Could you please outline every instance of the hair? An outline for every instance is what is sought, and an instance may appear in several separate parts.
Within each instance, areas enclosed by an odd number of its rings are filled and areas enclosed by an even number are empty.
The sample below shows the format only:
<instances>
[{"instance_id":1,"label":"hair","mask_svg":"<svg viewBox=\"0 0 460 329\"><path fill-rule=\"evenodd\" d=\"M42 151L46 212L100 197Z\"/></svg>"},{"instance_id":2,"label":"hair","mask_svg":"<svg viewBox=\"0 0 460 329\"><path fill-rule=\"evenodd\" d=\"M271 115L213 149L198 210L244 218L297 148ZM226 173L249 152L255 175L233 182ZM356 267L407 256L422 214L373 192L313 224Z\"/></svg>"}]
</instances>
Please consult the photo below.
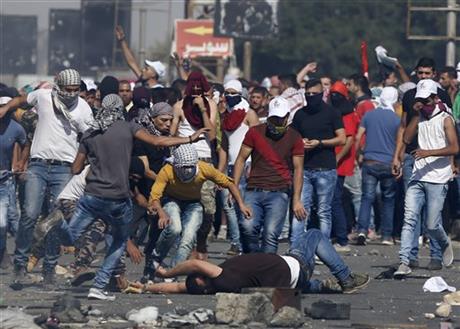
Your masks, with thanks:
<instances>
[{"instance_id":1,"label":"hair","mask_svg":"<svg viewBox=\"0 0 460 329\"><path fill-rule=\"evenodd\" d=\"M278 78L282 83L289 87L292 87L297 89L299 88L299 84L298 86L296 75L292 74L282 74L284 75L279 75Z\"/></svg>"},{"instance_id":2,"label":"hair","mask_svg":"<svg viewBox=\"0 0 460 329\"><path fill-rule=\"evenodd\" d=\"M167 102L167 93L165 90L165 88L153 88L150 90L151 94L151 100L153 104L155 104L161 102Z\"/></svg>"},{"instance_id":3,"label":"hair","mask_svg":"<svg viewBox=\"0 0 460 329\"><path fill-rule=\"evenodd\" d=\"M243 78L242 78L237 79L241 82L243 88L248 89L249 89L250 85L250 82L247 80Z\"/></svg>"},{"instance_id":4,"label":"hair","mask_svg":"<svg viewBox=\"0 0 460 329\"><path fill-rule=\"evenodd\" d=\"M254 93L261 94L265 97L267 96L268 92L268 91L265 87L257 86L252 90L251 94L256 94Z\"/></svg>"},{"instance_id":5,"label":"hair","mask_svg":"<svg viewBox=\"0 0 460 329\"><path fill-rule=\"evenodd\" d=\"M80 92L85 92L87 91L87 87L86 83L82 80L81 79L80 86Z\"/></svg>"},{"instance_id":6,"label":"hair","mask_svg":"<svg viewBox=\"0 0 460 329\"><path fill-rule=\"evenodd\" d=\"M454 79L458 78L457 77L457 73L456 68L455 68L451 66L446 66L442 69L441 69L439 73L441 74L443 73L447 73L449 77L449 78Z\"/></svg>"},{"instance_id":7,"label":"hair","mask_svg":"<svg viewBox=\"0 0 460 329\"><path fill-rule=\"evenodd\" d=\"M222 84L217 83L213 83L215 84L212 84L212 88L220 93L220 95L223 95L225 91L225 90Z\"/></svg>"},{"instance_id":8,"label":"hair","mask_svg":"<svg viewBox=\"0 0 460 329\"><path fill-rule=\"evenodd\" d=\"M321 85L322 86L320 79L314 78L312 79L311 79L307 81L305 86L305 90L307 90L318 85Z\"/></svg>"},{"instance_id":9,"label":"hair","mask_svg":"<svg viewBox=\"0 0 460 329\"><path fill-rule=\"evenodd\" d=\"M95 97L96 93L96 89L92 88L94 89L91 89L87 91L87 95L94 95Z\"/></svg>"},{"instance_id":10,"label":"hair","mask_svg":"<svg viewBox=\"0 0 460 329\"><path fill-rule=\"evenodd\" d=\"M171 87L169 88L164 88L163 91L165 95L166 99L166 101L170 106L174 106L175 103L182 99L182 95L180 91L180 90Z\"/></svg>"},{"instance_id":11,"label":"hair","mask_svg":"<svg viewBox=\"0 0 460 329\"><path fill-rule=\"evenodd\" d=\"M178 89L181 93L185 90L187 84L186 80L182 79L177 79L172 82L171 87L172 88Z\"/></svg>"},{"instance_id":12,"label":"hair","mask_svg":"<svg viewBox=\"0 0 460 329\"><path fill-rule=\"evenodd\" d=\"M119 85L126 84L128 84L130 87L131 90L131 85L129 81L127 80L120 80L119 83Z\"/></svg>"},{"instance_id":13,"label":"hair","mask_svg":"<svg viewBox=\"0 0 460 329\"><path fill-rule=\"evenodd\" d=\"M196 295L211 294L215 293L215 290L211 283L209 279L201 274L195 273L187 275L186 282L185 281L187 291L189 294ZM196 280L198 278L200 278L204 280L205 284L204 286L199 286Z\"/></svg>"},{"instance_id":14,"label":"hair","mask_svg":"<svg viewBox=\"0 0 460 329\"><path fill-rule=\"evenodd\" d=\"M420 67L429 67L433 69L434 72L436 69L436 67L435 60L431 58L427 57L423 57L421 58L420 58L416 66L416 69Z\"/></svg>"},{"instance_id":15,"label":"hair","mask_svg":"<svg viewBox=\"0 0 460 329\"><path fill-rule=\"evenodd\" d=\"M372 96L372 93L369 87L369 82L367 78L363 75L359 74L352 74L348 79L353 81L361 90L361 91L370 96Z\"/></svg>"}]
</instances>

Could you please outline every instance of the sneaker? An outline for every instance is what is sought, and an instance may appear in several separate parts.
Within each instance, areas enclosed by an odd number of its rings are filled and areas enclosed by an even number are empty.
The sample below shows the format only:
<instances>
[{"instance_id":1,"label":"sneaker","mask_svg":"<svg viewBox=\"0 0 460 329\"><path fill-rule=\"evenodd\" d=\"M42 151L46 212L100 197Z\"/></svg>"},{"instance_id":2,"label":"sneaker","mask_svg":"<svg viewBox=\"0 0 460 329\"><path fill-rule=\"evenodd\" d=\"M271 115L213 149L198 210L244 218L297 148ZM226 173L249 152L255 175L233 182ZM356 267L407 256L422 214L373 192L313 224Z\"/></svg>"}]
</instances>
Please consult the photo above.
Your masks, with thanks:
<instances>
[{"instance_id":1,"label":"sneaker","mask_svg":"<svg viewBox=\"0 0 460 329\"><path fill-rule=\"evenodd\" d=\"M351 249L349 245L341 245L338 243L336 243L333 245L335 249L338 253L347 253L351 252Z\"/></svg>"},{"instance_id":2,"label":"sneaker","mask_svg":"<svg viewBox=\"0 0 460 329\"><path fill-rule=\"evenodd\" d=\"M365 274L352 273L346 280L340 283L340 285L344 294L350 294L355 292L358 290L367 286L370 280L370 279L369 275Z\"/></svg>"},{"instance_id":3,"label":"sneaker","mask_svg":"<svg viewBox=\"0 0 460 329\"><path fill-rule=\"evenodd\" d=\"M339 284L335 278L330 278L321 281L321 288L320 293L334 294L335 293L342 293L342 288Z\"/></svg>"},{"instance_id":4,"label":"sneaker","mask_svg":"<svg viewBox=\"0 0 460 329\"><path fill-rule=\"evenodd\" d=\"M363 233L359 233L356 244L358 245L365 246L366 244L366 235Z\"/></svg>"},{"instance_id":5,"label":"sneaker","mask_svg":"<svg viewBox=\"0 0 460 329\"><path fill-rule=\"evenodd\" d=\"M28 261L26 267L26 271L29 273L31 273L36 266L39 260L39 258L33 255L31 255L28 259Z\"/></svg>"},{"instance_id":6,"label":"sneaker","mask_svg":"<svg viewBox=\"0 0 460 329\"><path fill-rule=\"evenodd\" d=\"M87 298L90 299L95 299L102 300L113 301L117 298L113 295L111 295L106 291L101 290L103 289L94 288L90 288Z\"/></svg>"},{"instance_id":7,"label":"sneaker","mask_svg":"<svg viewBox=\"0 0 460 329\"><path fill-rule=\"evenodd\" d=\"M398 278L400 279L412 273L412 272L411 268L407 265L403 263L401 263L398 268L394 273L394 278Z\"/></svg>"},{"instance_id":8,"label":"sneaker","mask_svg":"<svg viewBox=\"0 0 460 329\"><path fill-rule=\"evenodd\" d=\"M219 240L223 241L227 239L227 225L221 225L218 233L216 239Z\"/></svg>"},{"instance_id":9,"label":"sneaker","mask_svg":"<svg viewBox=\"0 0 460 329\"><path fill-rule=\"evenodd\" d=\"M369 229L368 231L367 238L368 240L373 241L377 240L381 238L380 235L378 235L374 229Z\"/></svg>"},{"instance_id":10,"label":"sneaker","mask_svg":"<svg viewBox=\"0 0 460 329\"><path fill-rule=\"evenodd\" d=\"M385 238L384 240L383 238L381 244L384 245L389 246L393 246L394 244L394 243L393 239L389 238Z\"/></svg>"},{"instance_id":11,"label":"sneaker","mask_svg":"<svg viewBox=\"0 0 460 329\"><path fill-rule=\"evenodd\" d=\"M436 270L442 270L443 265L441 260L435 259L432 258L427 266L427 269L431 271Z\"/></svg>"},{"instance_id":12,"label":"sneaker","mask_svg":"<svg viewBox=\"0 0 460 329\"><path fill-rule=\"evenodd\" d=\"M444 266L450 266L453 262L454 257L453 252L452 244L449 238L448 240L448 244L445 249L444 248L442 262Z\"/></svg>"},{"instance_id":13,"label":"sneaker","mask_svg":"<svg viewBox=\"0 0 460 329\"><path fill-rule=\"evenodd\" d=\"M235 244L231 244L230 248L227 252L227 255L231 256L235 256L243 254L242 253L240 247Z\"/></svg>"},{"instance_id":14,"label":"sneaker","mask_svg":"<svg viewBox=\"0 0 460 329\"><path fill-rule=\"evenodd\" d=\"M79 286L85 282L93 280L96 274L95 271L89 268L85 267L80 267L79 269L78 267L74 273L74 277L71 282L71 285L75 287L75 286Z\"/></svg>"},{"instance_id":15,"label":"sneaker","mask_svg":"<svg viewBox=\"0 0 460 329\"><path fill-rule=\"evenodd\" d=\"M411 269L415 269L419 268L419 261L417 260L410 260L409 262L409 266Z\"/></svg>"}]
</instances>

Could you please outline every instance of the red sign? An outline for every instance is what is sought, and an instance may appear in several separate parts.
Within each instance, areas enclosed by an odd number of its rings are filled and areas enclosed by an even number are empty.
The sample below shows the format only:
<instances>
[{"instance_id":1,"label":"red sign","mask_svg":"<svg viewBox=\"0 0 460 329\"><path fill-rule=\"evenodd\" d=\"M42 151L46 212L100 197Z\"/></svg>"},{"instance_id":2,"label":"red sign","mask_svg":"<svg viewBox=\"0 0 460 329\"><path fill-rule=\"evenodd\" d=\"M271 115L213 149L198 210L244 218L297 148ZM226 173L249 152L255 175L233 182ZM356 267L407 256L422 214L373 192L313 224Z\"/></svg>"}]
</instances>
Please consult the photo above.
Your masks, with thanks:
<instances>
[{"instance_id":1,"label":"red sign","mask_svg":"<svg viewBox=\"0 0 460 329\"><path fill-rule=\"evenodd\" d=\"M214 24L213 20L176 20L175 36L176 50L180 57L188 57L192 58L197 57L225 57L233 55L233 39L225 37L213 37L213 30Z\"/></svg>"}]
</instances>

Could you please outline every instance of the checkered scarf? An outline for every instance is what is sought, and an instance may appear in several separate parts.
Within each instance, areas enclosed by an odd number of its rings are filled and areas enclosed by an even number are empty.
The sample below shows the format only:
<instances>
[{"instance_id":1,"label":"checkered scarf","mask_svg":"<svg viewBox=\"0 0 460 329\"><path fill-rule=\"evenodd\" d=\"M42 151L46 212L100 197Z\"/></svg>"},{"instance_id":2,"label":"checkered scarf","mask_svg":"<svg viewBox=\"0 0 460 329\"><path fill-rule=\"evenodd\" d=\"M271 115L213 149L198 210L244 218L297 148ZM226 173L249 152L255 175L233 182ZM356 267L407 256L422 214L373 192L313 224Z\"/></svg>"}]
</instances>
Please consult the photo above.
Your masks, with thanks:
<instances>
[{"instance_id":1,"label":"checkered scarf","mask_svg":"<svg viewBox=\"0 0 460 329\"><path fill-rule=\"evenodd\" d=\"M198 162L198 155L195 149L192 145L188 144L184 144L179 146L172 151L172 163L174 167L178 167L178 168L186 166L195 166Z\"/></svg>"},{"instance_id":2,"label":"checkered scarf","mask_svg":"<svg viewBox=\"0 0 460 329\"><path fill-rule=\"evenodd\" d=\"M71 115L69 109L73 107L78 101L79 93L78 91L74 92L68 92L60 88L67 86L76 85L80 85L81 79L79 72L73 69L65 69L58 74L55 79L55 84L53 87L51 95L55 108L59 114L62 114L66 119L70 121L72 120Z\"/></svg>"},{"instance_id":3,"label":"checkered scarf","mask_svg":"<svg viewBox=\"0 0 460 329\"><path fill-rule=\"evenodd\" d=\"M124 107L122 99L118 95L114 94L110 94L105 96L101 104L102 108L97 114L91 126L93 129L98 130L104 132L115 122L119 120L124 120Z\"/></svg>"}]
</instances>

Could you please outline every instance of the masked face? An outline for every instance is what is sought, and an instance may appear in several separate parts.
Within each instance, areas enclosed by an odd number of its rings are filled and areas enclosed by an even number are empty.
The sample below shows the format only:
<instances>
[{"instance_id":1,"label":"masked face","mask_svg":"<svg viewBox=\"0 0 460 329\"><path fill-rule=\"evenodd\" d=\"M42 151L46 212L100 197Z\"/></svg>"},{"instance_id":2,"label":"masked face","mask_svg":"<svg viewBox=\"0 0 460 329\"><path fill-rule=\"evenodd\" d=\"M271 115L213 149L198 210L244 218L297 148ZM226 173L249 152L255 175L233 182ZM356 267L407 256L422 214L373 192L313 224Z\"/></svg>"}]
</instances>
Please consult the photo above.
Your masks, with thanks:
<instances>
[{"instance_id":1,"label":"masked face","mask_svg":"<svg viewBox=\"0 0 460 329\"><path fill-rule=\"evenodd\" d=\"M187 183L192 181L196 175L197 171L197 167L195 166L187 166L175 167L174 165L174 170L178 178L181 182Z\"/></svg>"},{"instance_id":2,"label":"masked face","mask_svg":"<svg viewBox=\"0 0 460 329\"><path fill-rule=\"evenodd\" d=\"M229 110L232 110L232 108L241 102L241 95L236 93L225 93L225 97Z\"/></svg>"},{"instance_id":3,"label":"masked face","mask_svg":"<svg viewBox=\"0 0 460 329\"><path fill-rule=\"evenodd\" d=\"M58 91L57 93L60 101L69 109L73 107L78 101L79 93L80 91L79 86L61 86Z\"/></svg>"},{"instance_id":4,"label":"masked face","mask_svg":"<svg viewBox=\"0 0 460 329\"><path fill-rule=\"evenodd\" d=\"M287 122L288 116L287 116L283 118L279 117L269 117L267 120L267 129L266 133L267 137L268 137L276 141L277 140L281 139L284 135L287 129Z\"/></svg>"},{"instance_id":5,"label":"masked face","mask_svg":"<svg viewBox=\"0 0 460 329\"><path fill-rule=\"evenodd\" d=\"M308 95L310 94L306 93L307 108L309 109L313 109L317 108L321 105L323 97L323 93L321 91L320 93L312 94Z\"/></svg>"},{"instance_id":6,"label":"masked face","mask_svg":"<svg viewBox=\"0 0 460 329\"><path fill-rule=\"evenodd\" d=\"M351 102L345 98L342 94L334 92L331 95L331 104L340 111L342 115L350 114L353 110L353 106Z\"/></svg>"}]
</instances>

